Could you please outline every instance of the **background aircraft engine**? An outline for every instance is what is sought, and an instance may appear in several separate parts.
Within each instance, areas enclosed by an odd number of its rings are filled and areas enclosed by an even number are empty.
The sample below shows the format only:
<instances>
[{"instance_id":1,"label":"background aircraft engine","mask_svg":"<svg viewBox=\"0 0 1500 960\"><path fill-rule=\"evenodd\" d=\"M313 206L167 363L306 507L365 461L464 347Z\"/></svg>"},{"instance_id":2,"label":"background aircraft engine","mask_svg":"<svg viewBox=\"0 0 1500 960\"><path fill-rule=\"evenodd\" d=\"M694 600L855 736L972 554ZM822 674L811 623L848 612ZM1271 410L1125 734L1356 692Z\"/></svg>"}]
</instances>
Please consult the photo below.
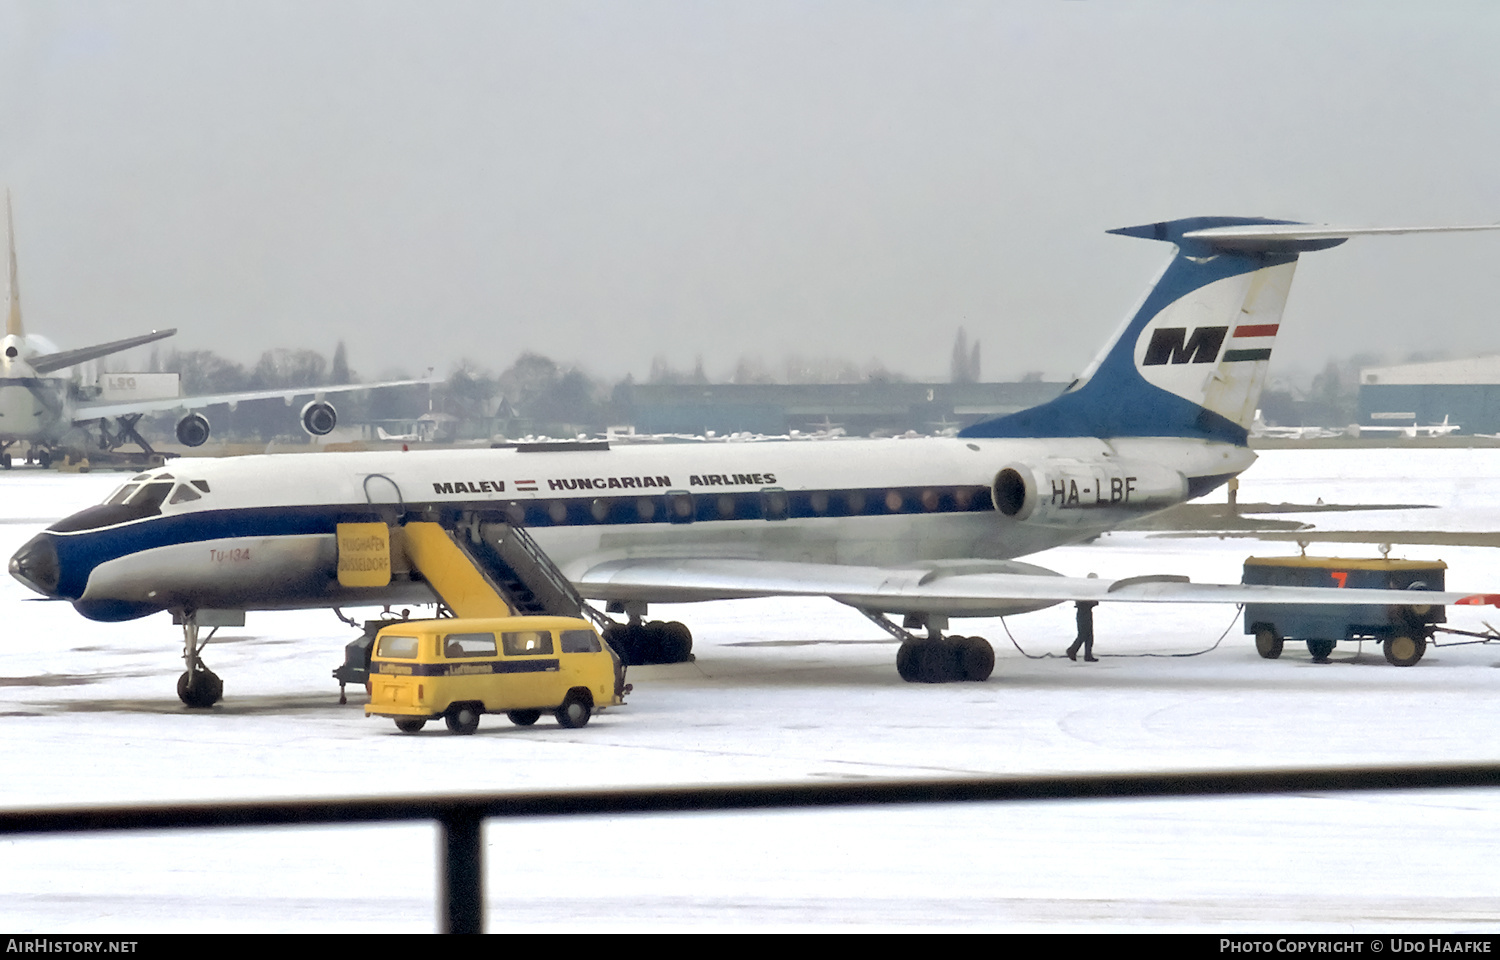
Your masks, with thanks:
<instances>
[{"instance_id":1,"label":"background aircraft engine","mask_svg":"<svg viewBox=\"0 0 1500 960\"><path fill-rule=\"evenodd\" d=\"M1050 459L1034 463L1014 463L997 472L991 491L997 511L1010 518L1050 524L1091 524L1105 522L1100 512L1137 513L1161 509L1187 499L1187 478L1179 472L1147 461Z\"/></svg>"},{"instance_id":2,"label":"background aircraft engine","mask_svg":"<svg viewBox=\"0 0 1500 960\"><path fill-rule=\"evenodd\" d=\"M324 436L330 433L335 427L337 423L337 414L335 408L328 401L314 400L306 404L302 409L300 418L303 429L312 436Z\"/></svg>"},{"instance_id":3,"label":"background aircraft engine","mask_svg":"<svg viewBox=\"0 0 1500 960\"><path fill-rule=\"evenodd\" d=\"M190 413L177 422L175 433L179 442L188 447L198 447L206 442L210 434L210 423L205 417L196 413Z\"/></svg>"}]
</instances>

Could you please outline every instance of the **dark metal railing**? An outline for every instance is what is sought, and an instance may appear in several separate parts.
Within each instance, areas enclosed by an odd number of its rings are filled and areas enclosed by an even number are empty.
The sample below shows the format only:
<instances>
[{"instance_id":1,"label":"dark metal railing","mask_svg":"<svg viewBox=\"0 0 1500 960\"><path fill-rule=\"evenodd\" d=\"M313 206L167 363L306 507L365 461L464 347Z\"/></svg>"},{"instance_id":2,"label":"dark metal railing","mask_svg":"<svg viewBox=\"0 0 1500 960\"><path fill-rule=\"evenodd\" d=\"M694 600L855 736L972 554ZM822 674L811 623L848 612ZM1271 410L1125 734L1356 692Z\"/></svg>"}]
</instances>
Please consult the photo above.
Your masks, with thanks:
<instances>
[{"instance_id":1,"label":"dark metal railing","mask_svg":"<svg viewBox=\"0 0 1500 960\"><path fill-rule=\"evenodd\" d=\"M489 818L787 809L902 804L1114 799L1390 790L1500 787L1500 764L1031 776L873 782L724 785L469 795L254 801L136 806L73 807L0 812L0 835L198 828L235 828L430 820L440 825L443 853L439 914L445 932L478 933L483 927L482 823Z\"/></svg>"}]
</instances>

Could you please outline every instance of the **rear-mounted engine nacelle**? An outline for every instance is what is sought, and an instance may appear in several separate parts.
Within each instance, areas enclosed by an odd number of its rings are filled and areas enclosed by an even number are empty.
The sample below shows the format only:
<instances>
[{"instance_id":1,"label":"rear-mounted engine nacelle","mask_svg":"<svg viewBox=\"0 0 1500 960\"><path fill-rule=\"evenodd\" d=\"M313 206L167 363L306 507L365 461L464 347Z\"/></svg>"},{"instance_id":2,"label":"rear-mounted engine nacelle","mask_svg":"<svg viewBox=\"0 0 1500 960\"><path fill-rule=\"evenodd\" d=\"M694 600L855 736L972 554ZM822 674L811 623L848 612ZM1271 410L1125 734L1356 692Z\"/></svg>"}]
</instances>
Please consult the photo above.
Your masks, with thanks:
<instances>
[{"instance_id":1,"label":"rear-mounted engine nacelle","mask_svg":"<svg viewBox=\"0 0 1500 960\"><path fill-rule=\"evenodd\" d=\"M314 400L307 403L302 409L300 416L301 425L306 432L313 436L324 436L332 432L337 423L337 414L335 408L330 403L320 400Z\"/></svg>"},{"instance_id":2,"label":"rear-mounted engine nacelle","mask_svg":"<svg viewBox=\"0 0 1500 960\"><path fill-rule=\"evenodd\" d=\"M1188 485L1185 475L1159 465L1140 461L1051 459L1032 463L1014 463L997 472L992 489L994 506L1002 514L1013 519L1047 523L1091 523L1100 521L1099 511L1144 512L1160 509L1186 500Z\"/></svg>"},{"instance_id":3,"label":"rear-mounted engine nacelle","mask_svg":"<svg viewBox=\"0 0 1500 960\"><path fill-rule=\"evenodd\" d=\"M210 423L203 415L195 413L190 413L177 422L175 431L178 441L187 447L197 447L203 445L210 436Z\"/></svg>"}]
</instances>

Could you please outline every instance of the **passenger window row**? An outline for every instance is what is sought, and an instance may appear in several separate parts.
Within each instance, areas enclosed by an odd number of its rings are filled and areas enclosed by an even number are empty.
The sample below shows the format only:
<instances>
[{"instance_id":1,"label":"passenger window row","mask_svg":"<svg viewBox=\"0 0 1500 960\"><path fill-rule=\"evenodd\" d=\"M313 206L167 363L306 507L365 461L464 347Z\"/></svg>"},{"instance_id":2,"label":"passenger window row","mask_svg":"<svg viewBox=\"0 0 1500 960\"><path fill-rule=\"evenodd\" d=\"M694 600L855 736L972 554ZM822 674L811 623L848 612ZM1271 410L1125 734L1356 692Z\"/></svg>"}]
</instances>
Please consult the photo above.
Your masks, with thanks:
<instances>
[{"instance_id":1,"label":"passenger window row","mask_svg":"<svg viewBox=\"0 0 1500 960\"><path fill-rule=\"evenodd\" d=\"M991 509L991 492L984 486L885 488L823 491L789 491L773 488L750 492L693 494L685 491L672 491L656 496L608 498L577 498L509 503L506 520L515 525L544 526L664 522L683 523L719 520L770 520L954 512L983 512Z\"/></svg>"}]
</instances>

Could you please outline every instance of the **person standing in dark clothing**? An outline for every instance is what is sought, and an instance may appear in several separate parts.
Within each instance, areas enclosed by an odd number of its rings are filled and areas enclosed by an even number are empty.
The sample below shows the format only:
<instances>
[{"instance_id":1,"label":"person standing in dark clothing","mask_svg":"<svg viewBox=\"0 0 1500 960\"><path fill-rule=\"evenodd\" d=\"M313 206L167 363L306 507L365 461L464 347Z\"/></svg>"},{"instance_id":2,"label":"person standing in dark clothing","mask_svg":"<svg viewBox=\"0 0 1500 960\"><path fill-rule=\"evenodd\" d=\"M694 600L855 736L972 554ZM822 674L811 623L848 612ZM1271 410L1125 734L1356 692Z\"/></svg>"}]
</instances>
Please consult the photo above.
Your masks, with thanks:
<instances>
[{"instance_id":1,"label":"person standing in dark clothing","mask_svg":"<svg viewBox=\"0 0 1500 960\"><path fill-rule=\"evenodd\" d=\"M1085 662L1097 662L1097 658L1092 655L1092 648L1094 639L1092 610L1098 603L1094 601L1076 601L1077 627L1077 638L1067 649L1066 654L1070 660L1076 660L1078 651L1082 647Z\"/></svg>"}]
</instances>

